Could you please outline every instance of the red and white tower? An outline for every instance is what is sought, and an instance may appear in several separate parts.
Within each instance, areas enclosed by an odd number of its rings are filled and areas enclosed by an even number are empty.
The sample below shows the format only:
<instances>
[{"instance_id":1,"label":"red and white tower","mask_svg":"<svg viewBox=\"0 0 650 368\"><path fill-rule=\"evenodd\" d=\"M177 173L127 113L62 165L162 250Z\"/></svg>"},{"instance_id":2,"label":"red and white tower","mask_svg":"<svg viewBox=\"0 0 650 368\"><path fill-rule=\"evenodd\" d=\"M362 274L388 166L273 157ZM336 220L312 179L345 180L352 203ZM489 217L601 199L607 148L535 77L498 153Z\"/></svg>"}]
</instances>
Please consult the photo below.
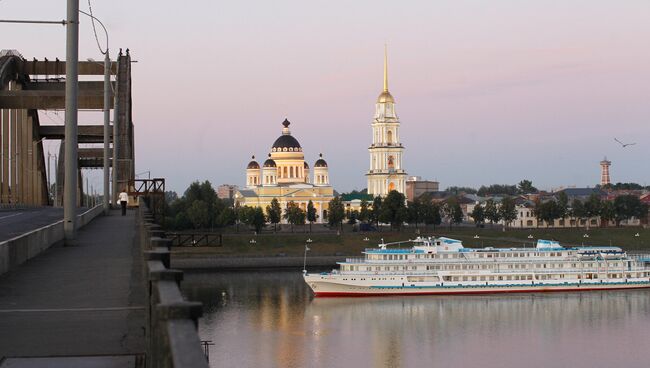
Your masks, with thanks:
<instances>
[{"instance_id":1,"label":"red and white tower","mask_svg":"<svg viewBox=\"0 0 650 368\"><path fill-rule=\"evenodd\" d=\"M609 168L611 164L611 161L608 161L606 157L600 162L601 170L601 176L600 183L601 187L607 185L611 184L610 177Z\"/></svg>"}]
</instances>

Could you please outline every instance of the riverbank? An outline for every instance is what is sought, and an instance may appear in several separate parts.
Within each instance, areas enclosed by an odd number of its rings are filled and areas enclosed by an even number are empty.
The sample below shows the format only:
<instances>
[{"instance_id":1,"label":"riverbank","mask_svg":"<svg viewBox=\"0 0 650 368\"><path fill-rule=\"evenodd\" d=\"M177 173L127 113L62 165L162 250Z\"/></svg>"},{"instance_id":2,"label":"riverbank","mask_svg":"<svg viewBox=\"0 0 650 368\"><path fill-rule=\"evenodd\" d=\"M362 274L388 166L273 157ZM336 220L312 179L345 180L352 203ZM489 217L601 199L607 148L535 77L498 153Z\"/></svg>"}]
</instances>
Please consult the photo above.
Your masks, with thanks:
<instances>
[{"instance_id":1,"label":"riverbank","mask_svg":"<svg viewBox=\"0 0 650 368\"><path fill-rule=\"evenodd\" d=\"M171 262L172 268L196 270L239 270L272 269L289 268L299 270L303 269L304 257L286 256L233 257L214 256L198 257L183 257L173 256ZM345 261L345 256L314 256L307 258L307 269L316 268L334 268L337 262Z\"/></svg>"},{"instance_id":2,"label":"riverbank","mask_svg":"<svg viewBox=\"0 0 650 368\"><path fill-rule=\"evenodd\" d=\"M306 243L310 249L307 256L307 266L331 268L347 257L360 256L362 251L366 248L376 247L382 240L386 243L409 240L419 235L412 231L363 233L353 232L340 234L304 233L289 234L285 233L257 235L239 234L224 235L224 245L219 247L192 247L174 248L172 252L172 266L181 269L222 269L295 268L302 269ZM537 239L548 239L557 240L565 246L581 246L610 245L619 246L628 251L650 251L650 230L641 228L609 228L535 229L517 230L483 229L463 227L451 229L438 227L435 231L429 229L420 231L423 236L445 236L461 240L466 247L534 247Z\"/></svg>"}]
</instances>

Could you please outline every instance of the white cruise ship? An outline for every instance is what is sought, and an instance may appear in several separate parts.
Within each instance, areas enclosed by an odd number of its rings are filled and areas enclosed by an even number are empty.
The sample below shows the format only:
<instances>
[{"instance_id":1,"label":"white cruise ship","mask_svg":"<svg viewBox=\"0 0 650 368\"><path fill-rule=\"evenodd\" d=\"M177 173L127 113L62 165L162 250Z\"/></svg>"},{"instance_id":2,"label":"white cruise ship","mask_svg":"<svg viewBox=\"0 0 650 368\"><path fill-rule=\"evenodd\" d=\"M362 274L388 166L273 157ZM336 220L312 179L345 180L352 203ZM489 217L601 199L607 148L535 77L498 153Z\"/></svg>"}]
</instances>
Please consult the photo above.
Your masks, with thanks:
<instances>
[{"instance_id":1,"label":"white cruise ship","mask_svg":"<svg viewBox=\"0 0 650 368\"><path fill-rule=\"evenodd\" d=\"M310 273L303 271L305 281L316 296L355 296L501 293L633 289L650 287L650 259L628 256L621 248L609 246L585 247L562 247L557 241L539 240L535 248L464 248L461 241L448 238L419 238L405 243L413 243L411 248L388 248L388 244L380 244L378 248L364 250L364 257L348 259L344 262L339 262L340 270L334 270L328 273Z\"/></svg>"}]
</instances>

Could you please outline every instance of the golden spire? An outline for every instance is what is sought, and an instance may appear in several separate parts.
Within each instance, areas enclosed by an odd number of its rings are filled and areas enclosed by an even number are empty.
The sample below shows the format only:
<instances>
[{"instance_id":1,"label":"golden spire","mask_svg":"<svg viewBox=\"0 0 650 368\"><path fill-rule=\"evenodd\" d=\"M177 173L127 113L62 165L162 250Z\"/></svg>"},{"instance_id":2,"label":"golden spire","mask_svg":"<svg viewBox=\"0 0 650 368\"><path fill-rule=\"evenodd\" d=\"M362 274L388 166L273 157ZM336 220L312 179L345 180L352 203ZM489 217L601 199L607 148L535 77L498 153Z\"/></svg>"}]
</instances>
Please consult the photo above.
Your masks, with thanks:
<instances>
[{"instance_id":1,"label":"golden spire","mask_svg":"<svg viewBox=\"0 0 650 368\"><path fill-rule=\"evenodd\" d=\"M384 73L383 86L383 90L384 92L388 92L388 71L387 52L387 46L385 43L384 64Z\"/></svg>"}]
</instances>

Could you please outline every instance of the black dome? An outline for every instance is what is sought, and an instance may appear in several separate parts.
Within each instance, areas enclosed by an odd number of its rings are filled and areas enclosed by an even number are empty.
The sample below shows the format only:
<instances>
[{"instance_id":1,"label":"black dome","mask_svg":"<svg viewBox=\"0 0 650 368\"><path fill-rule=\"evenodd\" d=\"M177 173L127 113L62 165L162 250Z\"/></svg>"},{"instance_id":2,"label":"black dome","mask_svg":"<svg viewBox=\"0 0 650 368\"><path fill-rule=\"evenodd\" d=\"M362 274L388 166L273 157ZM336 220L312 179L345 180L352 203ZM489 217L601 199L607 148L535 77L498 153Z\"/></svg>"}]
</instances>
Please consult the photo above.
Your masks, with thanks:
<instances>
[{"instance_id":1,"label":"black dome","mask_svg":"<svg viewBox=\"0 0 650 368\"><path fill-rule=\"evenodd\" d=\"M247 166L247 169L258 169L260 168L259 164L255 161L255 157L253 154L252 159Z\"/></svg>"},{"instance_id":2,"label":"black dome","mask_svg":"<svg viewBox=\"0 0 650 368\"><path fill-rule=\"evenodd\" d=\"M309 169L309 166L307 162L304 162L304 169Z\"/></svg>"},{"instance_id":3,"label":"black dome","mask_svg":"<svg viewBox=\"0 0 650 368\"><path fill-rule=\"evenodd\" d=\"M301 148L300 144L293 136L289 135L282 135L273 143L272 148Z\"/></svg>"},{"instance_id":4,"label":"black dome","mask_svg":"<svg viewBox=\"0 0 650 368\"><path fill-rule=\"evenodd\" d=\"M264 163L264 167L276 167L276 165L275 161L269 158Z\"/></svg>"},{"instance_id":5,"label":"black dome","mask_svg":"<svg viewBox=\"0 0 650 368\"><path fill-rule=\"evenodd\" d=\"M315 162L314 167L328 167L328 166L325 160L321 158Z\"/></svg>"}]
</instances>

